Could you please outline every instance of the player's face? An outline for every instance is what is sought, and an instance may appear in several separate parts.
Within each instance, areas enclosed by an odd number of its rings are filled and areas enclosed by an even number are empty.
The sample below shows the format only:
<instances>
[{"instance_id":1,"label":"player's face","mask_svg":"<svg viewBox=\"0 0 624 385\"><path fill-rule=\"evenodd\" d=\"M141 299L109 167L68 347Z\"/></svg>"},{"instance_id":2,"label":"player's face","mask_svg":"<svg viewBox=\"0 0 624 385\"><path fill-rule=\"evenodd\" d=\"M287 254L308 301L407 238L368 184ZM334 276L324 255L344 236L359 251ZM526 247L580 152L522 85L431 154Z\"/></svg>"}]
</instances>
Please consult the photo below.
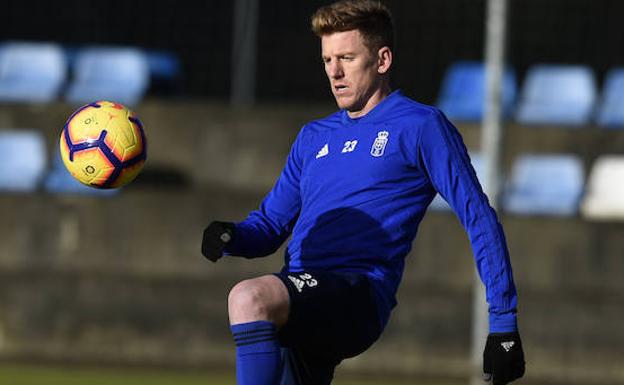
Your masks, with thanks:
<instances>
[{"instance_id":1,"label":"player's face","mask_svg":"<svg viewBox=\"0 0 624 385\"><path fill-rule=\"evenodd\" d=\"M385 47L375 54L365 45L361 33L357 30L343 31L321 36L322 56L326 73L330 82L331 89L339 108L348 110L350 116L355 117L363 115L371 109L378 101L375 96L383 91L384 85L383 74L387 72L389 65L388 59L389 49Z\"/></svg>"}]
</instances>

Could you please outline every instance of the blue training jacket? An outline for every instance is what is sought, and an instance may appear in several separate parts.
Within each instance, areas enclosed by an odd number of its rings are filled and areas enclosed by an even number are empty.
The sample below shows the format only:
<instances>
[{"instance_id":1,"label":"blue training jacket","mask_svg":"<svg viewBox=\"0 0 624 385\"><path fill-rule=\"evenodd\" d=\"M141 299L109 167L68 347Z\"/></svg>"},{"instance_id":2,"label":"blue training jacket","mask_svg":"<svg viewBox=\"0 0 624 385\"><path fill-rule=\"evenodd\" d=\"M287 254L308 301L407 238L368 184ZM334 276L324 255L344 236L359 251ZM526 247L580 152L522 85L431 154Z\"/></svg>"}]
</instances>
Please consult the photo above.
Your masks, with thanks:
<instances>
[{"instance_id":1,"label":"blue training jacket","mask_svg":"<svg viewBox=\"0 0 624 385\"><path fill-rule=\"evenodd\" d=\"M259 208L236 226L233 241L227 245L226 254L251 258L272 254L292 234L286 253L286 268L290 271L312 270L358 272L366 274L373 282L379 305L380 316L385 325L396 302L395 297L404 269L404 260L410 249L419 224L437 191L442 195L454 210L468 234L479 274L486 287L491 332L517 331L516 314L517 298L506 242L502 228L477 179L461 136L457 130L438 109L413 101L396 90L363 117L352 120L344 110L305 125L296 138L280 177Z\"/></svg>"}]
</instances>

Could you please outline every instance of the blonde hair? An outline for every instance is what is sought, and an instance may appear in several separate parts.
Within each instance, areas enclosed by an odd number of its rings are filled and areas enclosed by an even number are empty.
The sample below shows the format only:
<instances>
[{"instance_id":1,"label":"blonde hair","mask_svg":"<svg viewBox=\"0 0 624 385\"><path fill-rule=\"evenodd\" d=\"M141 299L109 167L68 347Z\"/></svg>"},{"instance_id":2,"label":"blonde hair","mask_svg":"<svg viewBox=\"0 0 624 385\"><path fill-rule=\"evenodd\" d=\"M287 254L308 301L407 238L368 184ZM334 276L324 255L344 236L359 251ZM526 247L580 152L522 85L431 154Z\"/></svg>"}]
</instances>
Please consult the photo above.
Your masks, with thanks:
<instances>
[{"instance_id":1,"label":"blonde hair","mask_svg":"<svg viewBox=\"0 0 624 385\"><path fill-rule=\"evenodd\" d=\"M394 45L394 35L392 19L390 12L380 1L366 0L342 0L320 8L312 15L311 22L312 31L319 37L337 32L355 30L359 30L362 35L365 44L371 51L375 52L381 48L387 46L392 49Z\"/></svg>"}]
</instances>

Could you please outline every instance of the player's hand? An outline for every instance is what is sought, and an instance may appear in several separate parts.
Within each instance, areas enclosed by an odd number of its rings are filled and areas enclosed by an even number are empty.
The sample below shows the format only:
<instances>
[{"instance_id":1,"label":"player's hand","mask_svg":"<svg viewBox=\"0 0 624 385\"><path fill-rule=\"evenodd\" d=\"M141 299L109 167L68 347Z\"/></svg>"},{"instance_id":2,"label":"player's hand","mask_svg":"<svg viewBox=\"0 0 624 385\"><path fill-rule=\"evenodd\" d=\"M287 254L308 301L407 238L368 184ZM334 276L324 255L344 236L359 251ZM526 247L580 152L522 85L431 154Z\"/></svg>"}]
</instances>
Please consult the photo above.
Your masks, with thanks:
<instances>
[{"instance_id":1,"label":"player's hand","mask_svg":"<svg viewBox=\"0 0 624 385\"><path fill-rule=\"evenodd\" d=\"M213 262L215 262L222 257L224 248L225 248L226 244L232 240L234 233L234 224L230 222L213 221L204 229L202 244L202 253L205 257Z\"/></svg>"},{"instance_id":2,"label":"player's hand","mask_svg":"<svg viewBox=\"0 0 624 385\"><path fill-rule=\"evenodd\" d=\"M525 363L523 350L521 341L518 331L511 333L490 333L488 337L483 355L483 363L484 381L493 381L493 385L504 385L523 376L525 372Z\"/></svg>"}]
</instances>

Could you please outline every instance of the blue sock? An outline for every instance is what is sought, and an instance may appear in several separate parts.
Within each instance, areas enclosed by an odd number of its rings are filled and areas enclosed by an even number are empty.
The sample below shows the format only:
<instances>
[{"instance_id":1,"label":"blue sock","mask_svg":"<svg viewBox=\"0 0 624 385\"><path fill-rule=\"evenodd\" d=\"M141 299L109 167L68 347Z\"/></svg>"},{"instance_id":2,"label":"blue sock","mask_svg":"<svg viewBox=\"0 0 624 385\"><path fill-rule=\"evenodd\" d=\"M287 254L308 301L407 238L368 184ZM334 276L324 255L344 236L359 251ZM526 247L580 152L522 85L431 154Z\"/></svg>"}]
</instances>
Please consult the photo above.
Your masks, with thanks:
<instances>
[{"instance_id":1,"label":"blue sock","mask_svg":"<svg viewBox=\"0 0 624 385\"><path fill-rule=\"evenodd\" d=\"M276 327L272 322L266 321L258 321L254 322L231 325L231 330L237 347L236 349L237 385L277 385L280 377L281 363L281 351L276 336Z\"/></svg>"}]
</instances>

